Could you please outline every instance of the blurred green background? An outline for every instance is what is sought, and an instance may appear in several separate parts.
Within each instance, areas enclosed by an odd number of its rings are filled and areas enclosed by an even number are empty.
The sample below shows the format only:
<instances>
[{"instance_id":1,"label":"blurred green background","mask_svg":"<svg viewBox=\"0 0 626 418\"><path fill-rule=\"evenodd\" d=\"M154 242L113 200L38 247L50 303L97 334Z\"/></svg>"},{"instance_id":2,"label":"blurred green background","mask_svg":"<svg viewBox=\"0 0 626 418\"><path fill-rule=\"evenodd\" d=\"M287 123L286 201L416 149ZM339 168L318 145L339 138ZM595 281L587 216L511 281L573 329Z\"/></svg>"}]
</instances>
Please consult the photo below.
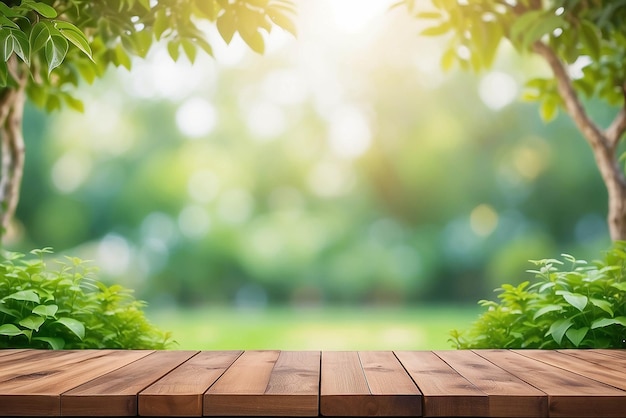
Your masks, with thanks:
<instances>
[{"instance_id":1,"label":"blurred green background","mask_svg":"<svg viewBox=\"0 0 626 418\"><path fill-rule=\"evenodd\" d=\"M27 145L27 163L17 221L6 246L19 252L49 246L58 254L70 254L94 261L104 279L130 287L149 304L149 314L155 323L173 331L182 348L448 348L448 329L465 327L478 316L477 299L493 297L492 289L504 282L515 283L529 278L527 260L554 257L565 251L580 258L597 258L610 243L605 222L606 194L589 149L565 115L546 125L540 120L536 105L518 101L525 76L547 70L502 48L495 71L476 75L453 71L444 75L439 68L441 41L418 36L421 26L402 9L388 10L389 3L352 0L322 0L299 4L298 39L279 31L271 35L266 56L251 53L238 38L227 47L214 35L215 58L201 58L193 65L183 60L173 64L163 49L133 63L133 71L115 70L94 85L84 85L77 94L87 105L83 114L68 110L48 116L29 106L24 125Z\"/></svg>"}]
</instances>

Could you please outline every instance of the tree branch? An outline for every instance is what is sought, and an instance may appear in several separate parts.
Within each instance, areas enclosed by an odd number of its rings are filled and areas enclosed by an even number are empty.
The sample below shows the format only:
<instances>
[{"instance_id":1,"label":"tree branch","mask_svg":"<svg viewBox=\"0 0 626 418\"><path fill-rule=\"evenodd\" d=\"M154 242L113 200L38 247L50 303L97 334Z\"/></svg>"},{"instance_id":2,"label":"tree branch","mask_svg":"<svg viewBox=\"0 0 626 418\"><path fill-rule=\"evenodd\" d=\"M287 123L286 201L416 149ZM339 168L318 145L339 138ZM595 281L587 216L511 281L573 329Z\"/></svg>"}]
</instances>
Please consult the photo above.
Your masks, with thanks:
<instances>
[{"instance_id":1,"label":"tree branch","mask_svg":"<svg viewBox=\"0 0 626 418\"><path fill-rule=\"evenodd\" d=\"M5 234L14 215L19 199L21 181L23 176L25 148L22 128L24 105L26 99L25 88L29 72L16 69L20 75L16 80L18 88L10 88L3 90L0 94L0 130L2 154L1 158L2 164L0 171L0 236Z\"/></svg>"},{"instance_id":2,"label":"tree branch","mask_svg":"<svg viewBox=\"0 0 626 418\"><path fill-rule=\"evenodd\" d=\"M557 86L559 93L565 104L565 108L570 115L581 132L594 150L598 150L602 149L605 152L613 153L614 149L600 128L590 119L573 87L571 79L567 71L565 66L552 49L544 43L538 41L533 44L534 51L545 59L552 70L557 81Z\"/></svg>"},{"instance_id":3,"label":"tree branch","mask_svg":"<svg viewBox=\"0 0 626 418\"><path fill-rule=\"evenodd\" d=\"M615 148L626 131L626 84L622 86L622 91L624 98L624 102L623 106L615 117L611 124L606 131L606 135L607 139L612 147Z\"/></svg>"}]
</instances>

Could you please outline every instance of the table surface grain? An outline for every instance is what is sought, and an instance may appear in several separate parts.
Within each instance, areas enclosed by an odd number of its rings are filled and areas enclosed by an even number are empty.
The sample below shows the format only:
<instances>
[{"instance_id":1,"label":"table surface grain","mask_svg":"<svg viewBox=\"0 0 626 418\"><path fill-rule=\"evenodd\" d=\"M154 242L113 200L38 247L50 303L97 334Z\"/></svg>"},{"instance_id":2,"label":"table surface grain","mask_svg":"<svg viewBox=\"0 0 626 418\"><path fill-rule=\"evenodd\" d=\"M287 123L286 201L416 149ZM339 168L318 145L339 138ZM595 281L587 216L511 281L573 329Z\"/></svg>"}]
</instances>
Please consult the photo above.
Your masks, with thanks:
<instances>
[{"instance_id":1,"label":"table surface grain","mask_svg":"<svg viewBox=\"0 0 626 418\"><path fill-rule=\"evenodd\" d=\"M477 350L443 351L196 351L98 350L0 350L0 416L202 416L295 417L318 416L338 417L357 416L406 417L410 416L447 417L626 417L626 350Z\"/></svg>"}]
</instances>

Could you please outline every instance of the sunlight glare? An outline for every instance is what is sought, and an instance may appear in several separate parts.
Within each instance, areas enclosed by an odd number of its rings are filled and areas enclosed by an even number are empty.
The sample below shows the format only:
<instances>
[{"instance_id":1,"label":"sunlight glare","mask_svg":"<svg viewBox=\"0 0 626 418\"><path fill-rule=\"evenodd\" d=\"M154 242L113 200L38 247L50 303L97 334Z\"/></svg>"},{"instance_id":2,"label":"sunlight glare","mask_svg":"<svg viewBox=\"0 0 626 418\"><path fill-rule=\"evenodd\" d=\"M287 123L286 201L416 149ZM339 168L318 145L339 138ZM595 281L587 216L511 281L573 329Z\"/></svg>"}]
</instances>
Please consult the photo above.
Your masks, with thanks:
<instances>
[{"instance_id":1,"label":"sunlight glare","mask_svg":"<svg viewBox=\"0 0 626 418\"><path fill-rule=\"evenodd\" d=\"M309 93L301 73L293 69L274 70L267 76L261 85L261 88L267 100L283 105L294 105L302 103L307 99Z\"/></svg>"},{"instance_id":2,"label":"sunlight glare","mask_svg":"<svg viewBox=\"0 0 626 418\"><path fill-rule=\"evenodd\" d=\"M53 165L51 175L54 186L62 193L71 193L80 187L91 173L92 167L92 160L86 155L78 151L74 151L70 150L61 156Z\"/></svg>"},{"instance_id":3,"label":"sunlight glare","mask_svg":"<svg viewBox=\"0 0 626 418\"><path fill-rule=\"evenodd\" d=\"M484 104L491 109L495 111L499 110L512 103L518 95L518 87L516 81L508 74L497 71L493 71L484 76L480 82L479 87L479 95Z\"/></svg>"},{"instance_id":4,"label":"sunlight glare","mask_svg":"<svg viewBox=\"0 0 626 418\"><path fill-rule=\"evenodd\" d=\"M209 232L211 225L211 221L208 213L202 206L196 205L187 205L180 213L178 219L178 224L182 234L188 238L197 239L204 237Z\"/></svg>"},{"instance_id":5,"label":"sunlight glare","mask_svg":"<svg viewBox=\"0 0 626 418\"><path fill-rule=\"evenodd\" d=\"M246 118L246 124L254 139L261 141L268 141L274 139L283 133L286 129L287 121L285 114L282 108L270 103L259 102L252 105L247 109Z\"/></svg>"},{"instance_id":6,"label":"sunlight glare","mask_svg":"<svg viewBox=\"0 0 626 418\"><path fill-rule=\"evenodd\" d=\"M336 162L330 161L324 161L317 164L309 176L309 187L315 194L321 197L328 198L337 197L343 195L352 189L355 181L353 173L344 166Z\"/></svg>"},{"instance_id":7,"label":"sunlight glare","mask_svg":"<svg viewBox=\"0 0 626 418\"><path fill-rule=\"evenodd\" d=\"M176 113L176 122L180 131L188 137L193 139L205 136L215 129L217 122L217 112L214 106L203 98L195 97L187 100L179 107Z\"/></svg>"},{"instance_id":8,"label":"sunlight glare","mask_svg":"<svg viewBox=\"0 0 626 418\"><path fill-rule=\"evenodd\" d=\"M330 119L329 134L328 138L330 147L334 154L339 157L349 159L357 158L366 152L370 147L372 140L372 133L369 125L369 121L362 111L353 106L344 106L335 111Z\"/></svg>"},{"instance_id":9,"label":"sunlight glare","mask_svg":"<svg viewBox=\"0 0 626 418\"><path fill-rule=\"evenodd\" d=\"M470 218L470 225L472 230L477 236L484 237L488 236L494 231L498 224L499 217L497 212L489 204L480 204L471 211Z\"/></svg>"},{"instance_id":10,"label":"sunlight glare","mask_svg":"<svg viewBox=\"0 0 626 418\"><path fill-rule=\"evenodd\" d=\"M219 200L218 207L218 216L224 221L233 224L242 224L249 220L253 212L254 206L254 200L252 195L248 191L241 189L230 189L223 193Z\"/></svg>"},{"instance_id":11,"label":"sunlight glare","mask_svg":"<svg viewBox=\"0 0 626 418\"><path fill-rule=\"evenodd\" d=\"M333 20L336 27L343 32L350 34L354 34L365 31L375 18L383 16L393 2L389 1L379 1L347 0L333 0L328 2Z\"/></svg>"},{"instance_id":12,"label":"sunlight glare","mask_svg":"<svg viewBox=\"0 0 626 418\"><path fill-rule=\"evenodd\" d=\"M134 59L131 73L119 71L119 75L128 81L129 90L136 96L146 98L166 98L172 100L179 100L190 95L202 84L213 84L217 78L217 73L213 65L203 65L201 72L198 65L192 65L185 57L181 57L178 61L174 62L164 48L155 48L154 52L148 55L146 59ZM199 60L209 60L205 57L199 57Z\"/></svg>"},{"instance_id":13,"label":"sunlight glare","mask_svg":"<svg viewBox=\"0 0 626 418\"><path fill-rule=\"evenodd\" d=\"M202 203L206 203L212 201L216 196L219 190L219 180L215 173L206 169L201 169L194 172L190 177L187 184L187 190L189 195L195 202Z\"/></svg>"},{"instance_id":14,"label":"sunlight glare","mask_svg":"<svg viewBox=\"0 0 626 418\"><path fill-rule=\"evenodd\" d=\"M106 273L115 276L120 276L127 272L131 262L131 248L129 242L123 237L117 234L109 233L98 243L96 260L99 266L102 266Z\"/></svg>"}]
</instances>

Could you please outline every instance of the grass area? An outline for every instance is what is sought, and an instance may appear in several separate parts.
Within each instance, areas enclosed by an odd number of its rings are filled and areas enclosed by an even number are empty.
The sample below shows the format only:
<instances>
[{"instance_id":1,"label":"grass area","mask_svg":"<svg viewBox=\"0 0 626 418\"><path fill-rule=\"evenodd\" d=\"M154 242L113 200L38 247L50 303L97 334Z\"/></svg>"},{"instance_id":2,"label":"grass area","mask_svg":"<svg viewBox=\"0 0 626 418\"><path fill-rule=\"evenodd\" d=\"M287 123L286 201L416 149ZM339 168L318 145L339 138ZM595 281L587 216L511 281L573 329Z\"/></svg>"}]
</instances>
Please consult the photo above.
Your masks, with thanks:
<instances>
[{"instance_id":1,"label":"grass area","mask_svg":"<svg viewBox=\"0 0 626 418\"><path fill-rule=\"evenodd\" d=\"M240 310L225 307L200 309L150 310L148 315L153 323L165 330L172 331L175 339L178 343L177 349L203 349L207 350L248 349L317 350L390 350L449 349L453 348L448 340L450 329L465 329L479 316L480 308L476 306L443 306L435 305L412 308L328 308L310 309L288 308L269 308L261 310Z\"/></svg>"}]
</instances>

